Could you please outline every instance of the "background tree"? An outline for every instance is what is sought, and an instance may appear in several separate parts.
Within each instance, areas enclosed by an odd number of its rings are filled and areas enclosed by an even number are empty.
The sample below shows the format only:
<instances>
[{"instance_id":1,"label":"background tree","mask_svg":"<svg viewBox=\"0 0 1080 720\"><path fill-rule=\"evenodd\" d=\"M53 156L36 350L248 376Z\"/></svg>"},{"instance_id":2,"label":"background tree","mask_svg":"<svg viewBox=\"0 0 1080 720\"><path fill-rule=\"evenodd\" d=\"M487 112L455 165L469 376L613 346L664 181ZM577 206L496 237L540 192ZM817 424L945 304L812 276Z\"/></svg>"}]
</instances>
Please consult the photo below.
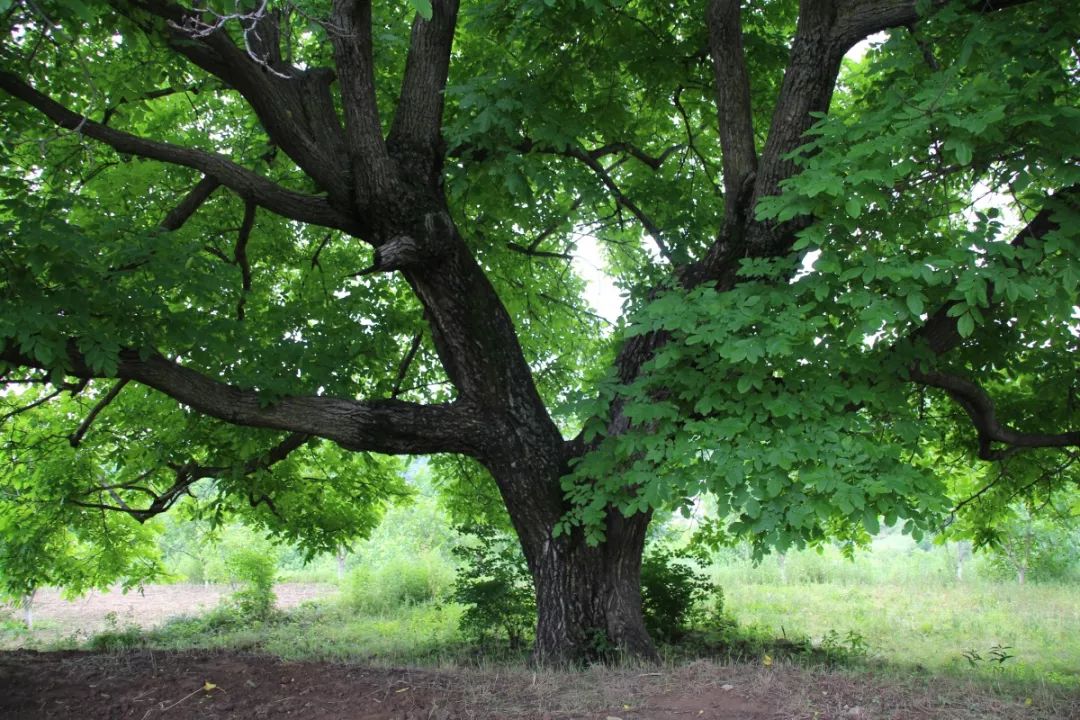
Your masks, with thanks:
<instances>
[{"instance_id":1,"label":"background tree","mask_svg":"<svg viewBox=\"0 0 1080 720\"><path fill-rule=\"evenodd\" d=\"M61 489L65 513L106 506L144 520L191 477L140 452L158 432L196 476L212 468L227 497L246 497L278 519L267 527L327 549L358 526L331 522L321 513L323 489L360 481L278 473L301 447L336 453L458 454L489 473L519 537L537 593L536 658L558 662L583 656L598 633L630 654L655 654L641 617L640 556L653 509L688 506L704 490L737 519L718 532L752 535L759 549L863 537L903 517L913 533L932 525L952 503L929 455L943 444L968 443L988 462L1028 453L1076 452L1077 246L1077 20L1066 2L774 1L741 10L738 3L482 2L460 8L455 0L386 7L359 0L216 3L194 9L168 0L1 3L5 135L0 350L6 381L85 397L86 415L50 418L80 458L104 435L132 482ZM583 230L595 234L628 298L628 324L603 340L568 261ZM838 83L845 55L856 43L885 30L889 40ZM1019 215L1013 224L972 197L976 187ZM362 505L386 492L375 485L334 507Z\"/></svg>"}]
</instances>

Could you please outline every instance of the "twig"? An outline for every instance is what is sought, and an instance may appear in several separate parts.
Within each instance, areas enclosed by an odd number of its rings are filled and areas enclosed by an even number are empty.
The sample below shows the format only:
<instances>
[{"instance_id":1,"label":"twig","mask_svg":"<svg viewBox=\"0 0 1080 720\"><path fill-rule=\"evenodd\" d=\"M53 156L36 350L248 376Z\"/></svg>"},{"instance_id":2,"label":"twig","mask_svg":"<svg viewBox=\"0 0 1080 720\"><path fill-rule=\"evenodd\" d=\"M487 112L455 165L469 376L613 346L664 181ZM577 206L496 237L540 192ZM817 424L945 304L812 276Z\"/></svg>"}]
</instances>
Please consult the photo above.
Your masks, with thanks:
<instances>
[{"instance_id":1,"label":"twig","mask_svg":"<svg viewBox=\"0 0 1080 720\"><path fill-rule=\"evenodd\" d=\"M118 381L98 403L93 408L74 433L69 436L69 442L72 447L78 447L86 433L96 418L104 409L108 405L115 399L123 388L128 384L129 380L125 378Z\"/></svg>"}]
</instances>

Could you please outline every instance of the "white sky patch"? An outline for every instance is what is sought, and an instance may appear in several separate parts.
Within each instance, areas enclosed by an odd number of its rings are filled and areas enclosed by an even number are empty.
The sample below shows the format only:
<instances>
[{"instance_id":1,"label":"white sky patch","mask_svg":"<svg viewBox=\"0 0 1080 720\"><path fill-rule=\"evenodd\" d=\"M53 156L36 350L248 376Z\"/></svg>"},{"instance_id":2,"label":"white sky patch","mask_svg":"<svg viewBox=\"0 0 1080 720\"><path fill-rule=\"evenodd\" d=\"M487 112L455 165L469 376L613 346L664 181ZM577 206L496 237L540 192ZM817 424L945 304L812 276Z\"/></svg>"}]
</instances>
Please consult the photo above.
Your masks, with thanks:
<instances>
[{"instance_id":1,"label":"white sky patch","mask_svg":"<svg viewBox=\"0 0 1080 720\"><path fill-rule=\"evenodd\" d=\"M576 238L577 250L574 257L575 270L587 283L587 300L593 311L614 325L622 314L623 297L605 268L606 264L596 238L590 235L582 234Z\"/></svg>"},{"instance_id":2,"label":"white sky patch","mask_svg":"<svg viewBox=\"0 0 1080 720\"><path fill-rule=\"evenodd\" d=\"M883 31L872 35L864 39L855 45L845 54L845 58L856 62L861 61L868 51L873 47L881 44L887 40L888 34Z\"/></svg>"}]
</instances>

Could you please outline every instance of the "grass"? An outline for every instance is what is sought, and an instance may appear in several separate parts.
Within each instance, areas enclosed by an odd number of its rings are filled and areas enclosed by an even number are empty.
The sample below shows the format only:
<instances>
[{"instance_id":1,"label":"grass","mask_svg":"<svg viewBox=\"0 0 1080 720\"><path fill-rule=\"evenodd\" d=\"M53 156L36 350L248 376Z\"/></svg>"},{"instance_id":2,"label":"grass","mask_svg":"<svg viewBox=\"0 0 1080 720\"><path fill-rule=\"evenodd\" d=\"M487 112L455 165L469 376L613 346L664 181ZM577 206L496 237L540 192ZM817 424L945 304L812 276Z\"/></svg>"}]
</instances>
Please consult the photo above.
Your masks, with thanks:
<instances>
[{"instance_id":1,"label":"grass","mask_svg":"<svg viewBox=\"0 0 1080 720\"><path fill-rule=\"evenodd\" d=\"M255 650L293 661L347 661L381 665L436 665L465 655L467 650L456 628L463 608L457 605L428 603L401 607L389 614L360 614L340 603L330 601L321 603L309 602L288 611L275 613L270 619L260 622L243 622L224 607L200 616L177 617L154 629L135 633L126 627L100 634L91 639L90 646L99 649L114 649L118 647L145 647L167 650L207 649L212 650Z\"/></svg>"},{"instance_id":2,"label":"grass","mask_svg":"<svg viewBox=\"0 0 1080 720\"><path fill-rule=\"evenodd\" d=\"M1074 586L1018 586L993 583L962 584L949 587L923 587L913 584L888 584L865 587L831 583L789 585L729 582L725 585L726 609L743 625L757 626L774 635L807 636L818 642L831 631L845 637L851 632L866 642L870 655L892 665L1038 681L1080 687L1080 595ZM1009 658L999 664L992 657L993 647L1008 647Z\"/></svg>"}]
</instances>

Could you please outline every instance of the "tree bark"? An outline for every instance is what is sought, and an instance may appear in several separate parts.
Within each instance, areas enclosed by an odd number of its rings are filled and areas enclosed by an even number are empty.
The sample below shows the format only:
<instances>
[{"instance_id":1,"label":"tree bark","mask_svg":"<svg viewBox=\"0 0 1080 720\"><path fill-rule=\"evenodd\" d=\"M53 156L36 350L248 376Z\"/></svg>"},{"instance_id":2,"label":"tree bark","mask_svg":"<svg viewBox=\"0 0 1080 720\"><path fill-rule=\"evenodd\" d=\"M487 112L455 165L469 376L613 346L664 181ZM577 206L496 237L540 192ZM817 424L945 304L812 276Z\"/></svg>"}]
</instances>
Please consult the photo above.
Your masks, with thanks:
<instances>
[{"instance_id":1,"label":"tree bark","mask_svg":"<svg viewBox=\"0 0 1080 720\"><path fill-rule=\"evenodd\" d=\"M592 547L572 539L566 542L550 542L539 548L531 548L531 565L536 591L538 614L534 658L539 664L561 664L582 659L602 659L622 655L649 660L657 660L657 652L644 623L640 585L640 575L645 534L649 518L639 514L627 519L613 515L606 541L602 546Z\"/></svg>"},{"instance_id":2,"label":"tree bark","mask_svg":"<svg viewBox=\"0 0 1080 720\"><path fill-rule=\"evenodd\" d=\"M539 665L560 665L625 655L647 660L658 660L656 649L644 623L640 586L641 562L650 514L637 514L627 517L610 509L606 524L606 541L597 547L588 545L580 531L553 538L553 528L568 508L562 497L559 479L566 472L565 451L556 456L525 458L490 465L516 530L533 579L538 614L533 659ZM547 488L530 496L514 492L522 487Z\"/></svg>"}]
</instances>

